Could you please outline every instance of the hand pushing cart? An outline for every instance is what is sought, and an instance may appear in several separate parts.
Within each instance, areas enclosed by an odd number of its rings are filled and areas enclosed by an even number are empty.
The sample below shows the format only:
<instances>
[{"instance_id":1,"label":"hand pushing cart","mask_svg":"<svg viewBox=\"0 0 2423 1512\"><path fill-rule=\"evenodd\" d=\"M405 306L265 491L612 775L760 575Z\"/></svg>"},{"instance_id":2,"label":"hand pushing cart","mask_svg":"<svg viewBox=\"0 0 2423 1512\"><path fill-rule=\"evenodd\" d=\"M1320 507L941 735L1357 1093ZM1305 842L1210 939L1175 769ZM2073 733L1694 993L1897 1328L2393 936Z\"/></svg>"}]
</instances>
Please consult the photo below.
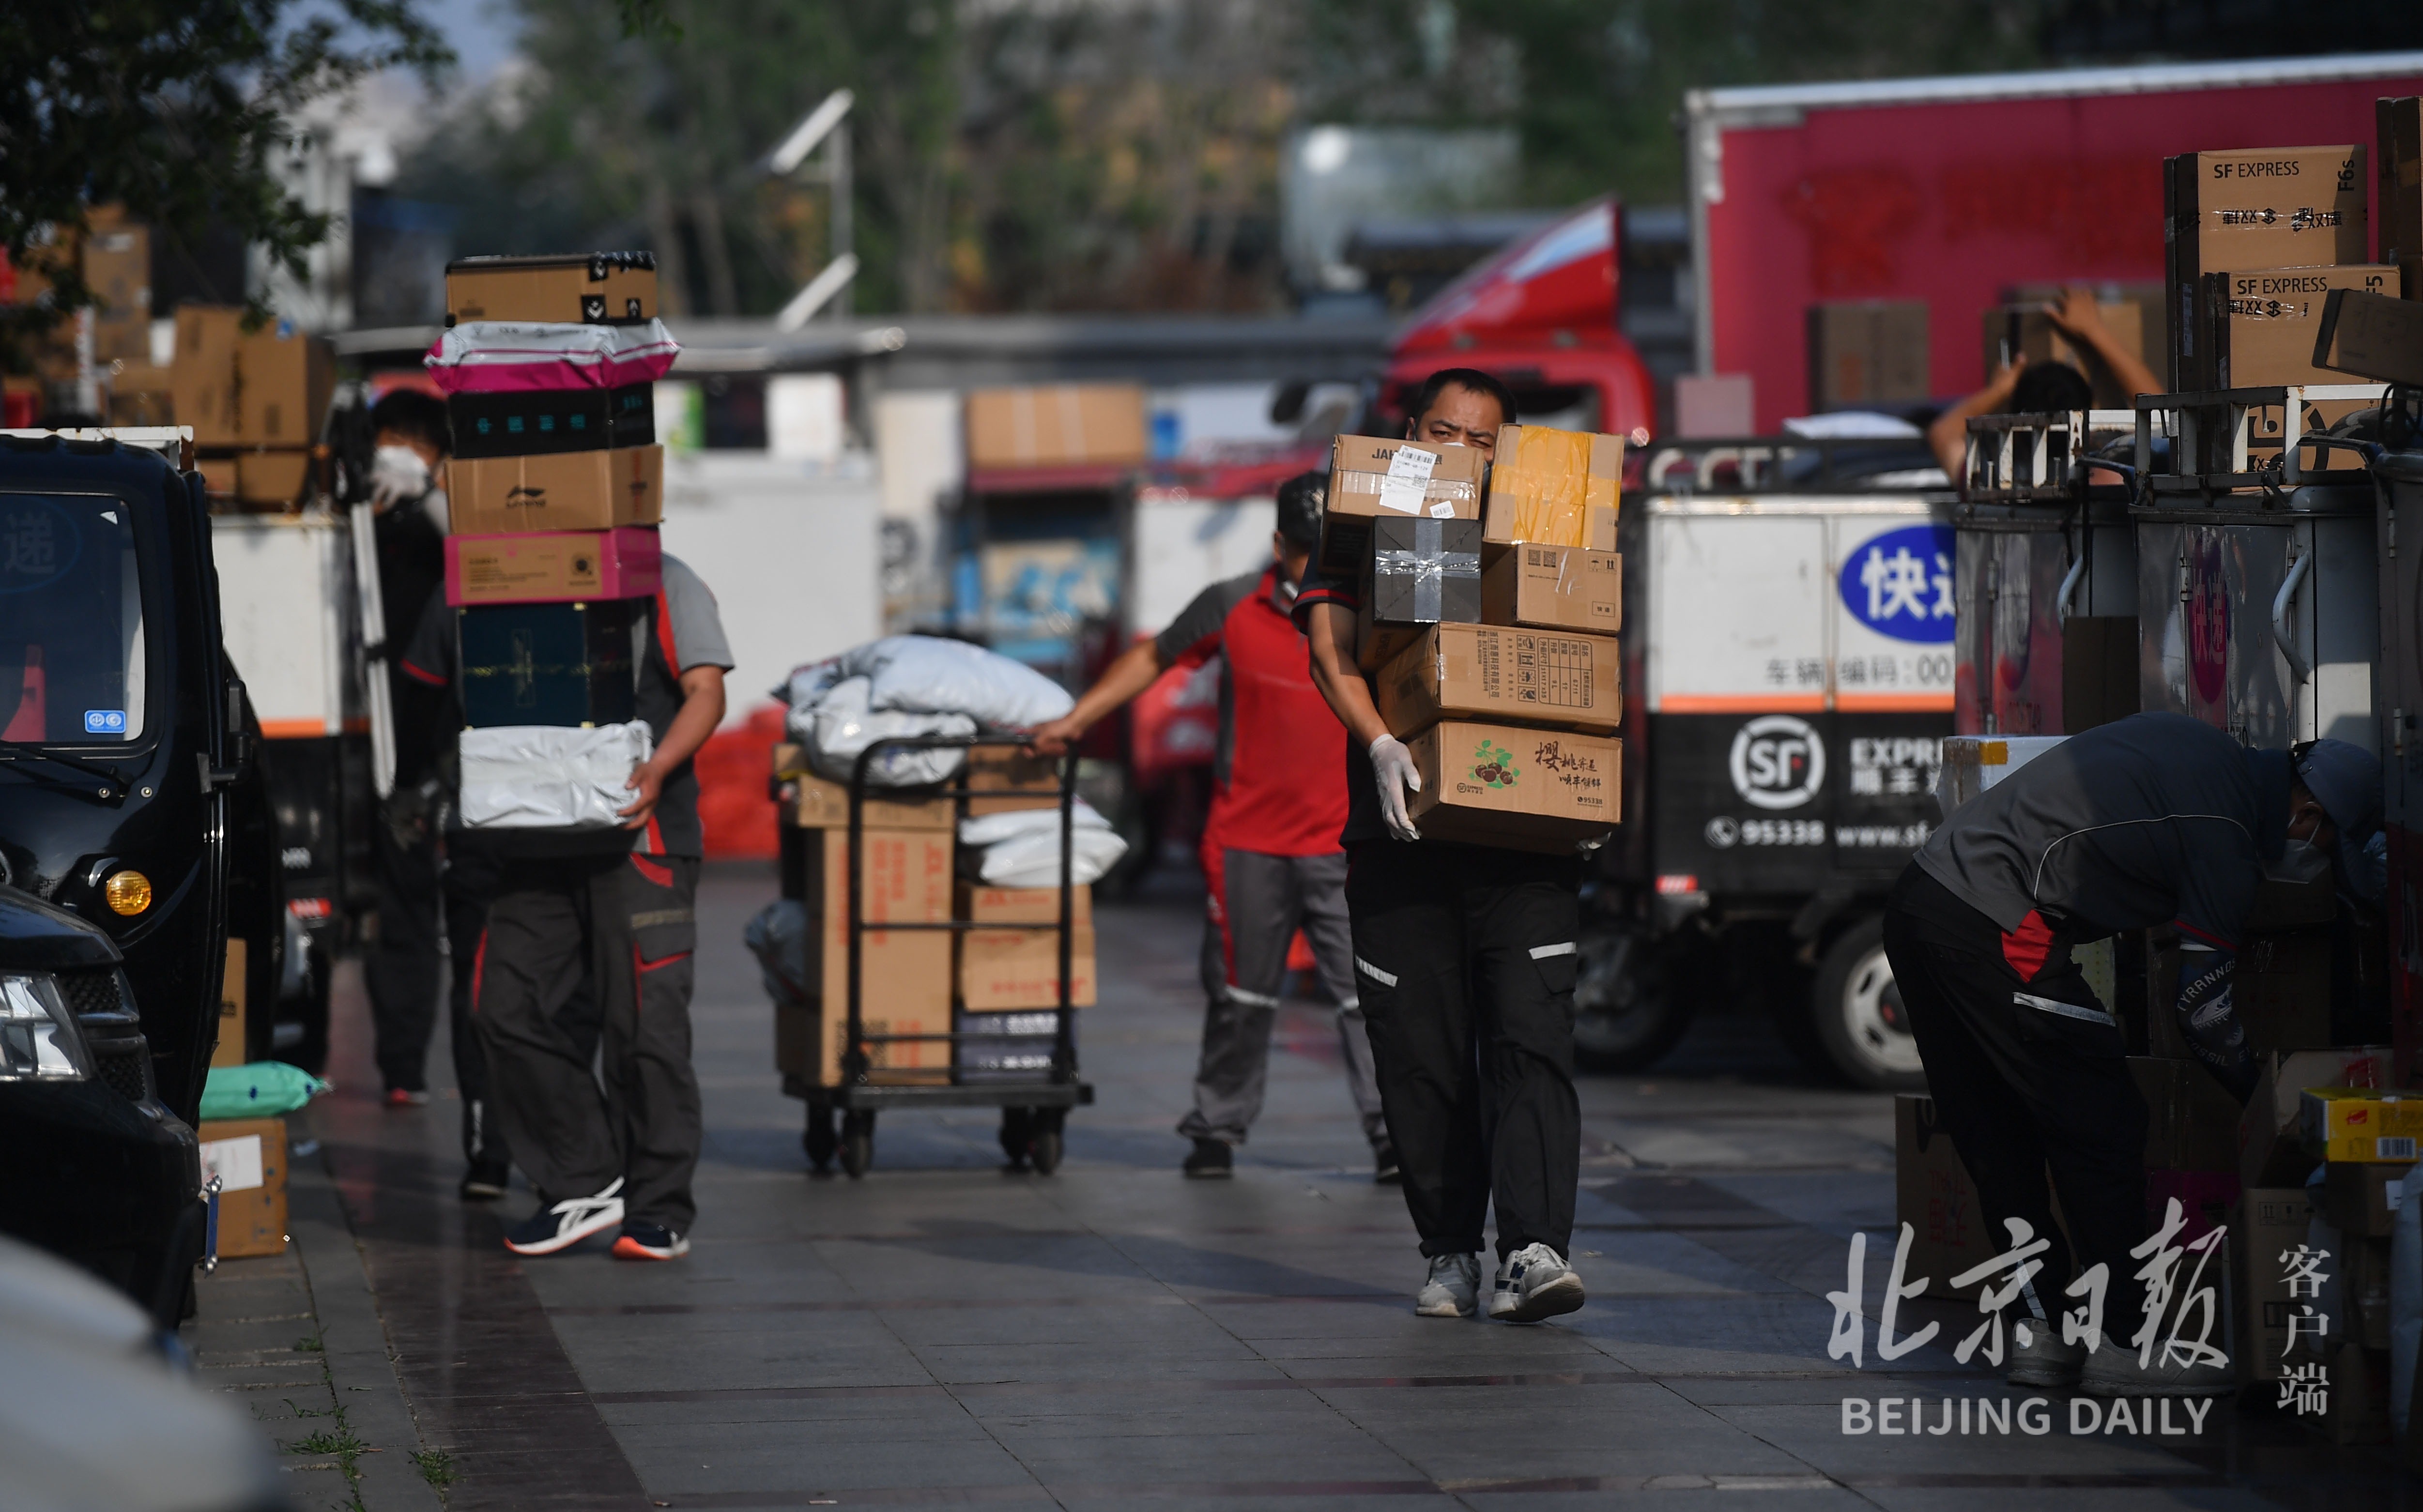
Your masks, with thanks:
<instances>
[{"instance_id":1,"label":"hand pushing cart","mask_svg":"<svg viewBox=\"0 0 2423 1512\"><path fill-rule=\"evenodd\" d=\"M873 741L856 759L848 787L847 851L842 874L847 879L847 1000L835 1085L808 1088L804 1151L819 1172L827 1168L837 1150L846 1174L861 1178L871 1164L876 1113L888 1109L996 1107L1004 1110L1000 1141L1010 1160L1048 1175L1060 1164L1067 1110L1093 1101L1093 1088L1078 1079L1072 1000L1074 921L1073 846L1076 763L1072 756L1059 759L1057 806L1059 844L1056 918L1048 921L868 920L865 891L868 774L885 752L943 749L1020 748L1020 740L914 735ZM972 929L1050 931L1056 935L1056 1007L1007 1015L1002 1026L969 1032L956 1016L949 1032L892 1032L887 1015L871 1032L866 997L866 937L871 932L945 931L960 934ZM952 1050L946 1080L936 1068L899 1072L886 1066L892 1047L942 1044ZM963 1051L977 1041L992 1046L1049 1047L1048 1061L1036 1053L1005 1057L1007 1069L976 1067ZM963 764L956 781L928 796L952 799L956 814L965 816L972 798L1001 799L1008 795L971 787L971 768Z\"/></svg>"}]
</instances>

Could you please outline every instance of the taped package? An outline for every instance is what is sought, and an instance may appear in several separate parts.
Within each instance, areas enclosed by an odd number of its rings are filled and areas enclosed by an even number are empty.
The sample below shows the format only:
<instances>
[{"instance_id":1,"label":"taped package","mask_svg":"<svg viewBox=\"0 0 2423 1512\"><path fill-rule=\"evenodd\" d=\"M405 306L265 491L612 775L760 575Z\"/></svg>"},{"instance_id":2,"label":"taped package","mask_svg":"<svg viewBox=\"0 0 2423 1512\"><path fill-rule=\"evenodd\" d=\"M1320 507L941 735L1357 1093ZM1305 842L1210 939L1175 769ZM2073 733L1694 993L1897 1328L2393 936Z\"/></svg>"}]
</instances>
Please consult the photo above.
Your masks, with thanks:
<instances>
[{"instance_id":1,"label":"taped package","mask_svg":"<svg viewBox=\"0 0 2423 1512\"><path fill-rule=\"evenodd\" d=\"M635 721L587 728L522 726L467 729L461 733L461 810L465 827L477 830L532 829L606 829L622 824L619 814L635 797L628 785L632 771L653 754L651 732L645 721Z\"/></svg>"},{"instance_id":2,"label":"taped package","mask_svg":"<svg viewBox=\"0 0 2423 1512\"><path fill-rule=\"evenodd\" d=\"M1484 542L1497 545L1524 543L1613 551L1625 440L1619 436L1511 424L1501 427L1490 478L1484 522Z\"/></svg>"},{"instance_id":3,"label":"taped package","mask_svg":"<svg viewBox=\"0 0 2423 1512\"><path fill-rule=\"evenodd\" d=\"M591 388L614 389L660 379L671 368L680 349L660 321L652 319L641 324L604 325L579 323L482 321L462 323L445 331L422 360L434 382L447 395Z\"/></svg>"}]
</instances>

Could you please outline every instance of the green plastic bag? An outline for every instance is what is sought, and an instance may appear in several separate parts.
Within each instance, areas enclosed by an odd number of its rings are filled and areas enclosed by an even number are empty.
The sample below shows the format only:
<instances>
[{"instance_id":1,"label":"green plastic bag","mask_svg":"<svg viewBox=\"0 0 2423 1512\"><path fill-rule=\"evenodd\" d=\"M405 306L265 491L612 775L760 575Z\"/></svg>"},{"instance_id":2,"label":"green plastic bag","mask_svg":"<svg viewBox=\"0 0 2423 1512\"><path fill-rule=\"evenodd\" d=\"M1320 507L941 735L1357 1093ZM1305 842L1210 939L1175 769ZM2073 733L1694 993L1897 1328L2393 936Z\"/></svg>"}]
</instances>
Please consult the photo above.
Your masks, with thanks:
<instances>
[{"instance_id":1,"label":"green plastic bag","mask_svg":"<svg viewBox=\"0 0 2423 1512\"><path fill-rule=\"evenodd\" d=\"M313 1096L331 1090L330 1083L287 1063L270 1061L211 1069L198 1110L203 1121L277 1117L305 1106Z\"/></svg>"}]
</instances>

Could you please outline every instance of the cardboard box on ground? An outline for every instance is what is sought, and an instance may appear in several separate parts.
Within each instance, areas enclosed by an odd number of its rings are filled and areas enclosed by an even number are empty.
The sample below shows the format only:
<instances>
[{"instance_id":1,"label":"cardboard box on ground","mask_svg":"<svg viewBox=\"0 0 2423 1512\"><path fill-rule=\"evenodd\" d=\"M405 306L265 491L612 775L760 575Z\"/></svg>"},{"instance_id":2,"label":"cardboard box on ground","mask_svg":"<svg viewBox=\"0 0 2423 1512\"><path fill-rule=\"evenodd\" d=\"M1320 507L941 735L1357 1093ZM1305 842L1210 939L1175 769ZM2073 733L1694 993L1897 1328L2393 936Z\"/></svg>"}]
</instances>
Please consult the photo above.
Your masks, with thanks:
<instances>
[{"instance_id":1,"label":"cardboard box on ground","mask_svg":"<svg viewBox=\"0 0 2423 1512\"><path fill-rule=\"evenodd\" d=\"M201 1146L201 1165L205 1182L214 1174L221 1180L218 1252L223 1258L282 1254L287 1241L287 1191L288 1154L285 1125L282 1119L204 1121L195 1128Z\"/></svg>"},{"instance_id":2,"label":"cardboard box on ground","mask_svg":"<svg viewBox=\"0 0 2423 1512\"><path fill-rule=\"evenodd\" d=\"M967 395L965 415L967 459L971 467L989 468L1140 465L1148 458L1144 390L1132 385L1068 385L974 390Z\"/></svg>"}]
</instances>

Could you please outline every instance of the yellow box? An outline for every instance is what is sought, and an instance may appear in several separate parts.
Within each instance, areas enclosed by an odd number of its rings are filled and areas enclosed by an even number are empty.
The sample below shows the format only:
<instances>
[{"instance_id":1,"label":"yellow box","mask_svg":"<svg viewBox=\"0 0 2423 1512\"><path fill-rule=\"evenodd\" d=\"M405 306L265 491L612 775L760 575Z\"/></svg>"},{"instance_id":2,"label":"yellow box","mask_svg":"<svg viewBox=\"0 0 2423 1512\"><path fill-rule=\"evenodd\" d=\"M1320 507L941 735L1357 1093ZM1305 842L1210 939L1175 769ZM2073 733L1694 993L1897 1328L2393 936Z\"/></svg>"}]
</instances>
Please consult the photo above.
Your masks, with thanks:
<instances>
[{"instance_id":1,"label":"yellow box","mask_svg":"<svg viewBox=\"0 0 2423 1512\"><path fill-rule=\"evenodd\" d=\"M1489 480L1483 538L1487 544L1531 543L1614 551L1624 444L1623 437L1508 423L1501 428Z\"/></svg>"},{"instance_id":2,"label":"yellow box","mask_svg":"<svg viewBox=\"0 0 2423 1512\"><path fill-rule=\"evenodd\" d=\"M2306 1147L2326 1161L2360 1163L2403 1163L2417 1159L2417 1135L2423 1135L2423 1100L2372 1088L2306 1088L2300 1098L2301 1133Z\"/></svg>"}]
</instances>

